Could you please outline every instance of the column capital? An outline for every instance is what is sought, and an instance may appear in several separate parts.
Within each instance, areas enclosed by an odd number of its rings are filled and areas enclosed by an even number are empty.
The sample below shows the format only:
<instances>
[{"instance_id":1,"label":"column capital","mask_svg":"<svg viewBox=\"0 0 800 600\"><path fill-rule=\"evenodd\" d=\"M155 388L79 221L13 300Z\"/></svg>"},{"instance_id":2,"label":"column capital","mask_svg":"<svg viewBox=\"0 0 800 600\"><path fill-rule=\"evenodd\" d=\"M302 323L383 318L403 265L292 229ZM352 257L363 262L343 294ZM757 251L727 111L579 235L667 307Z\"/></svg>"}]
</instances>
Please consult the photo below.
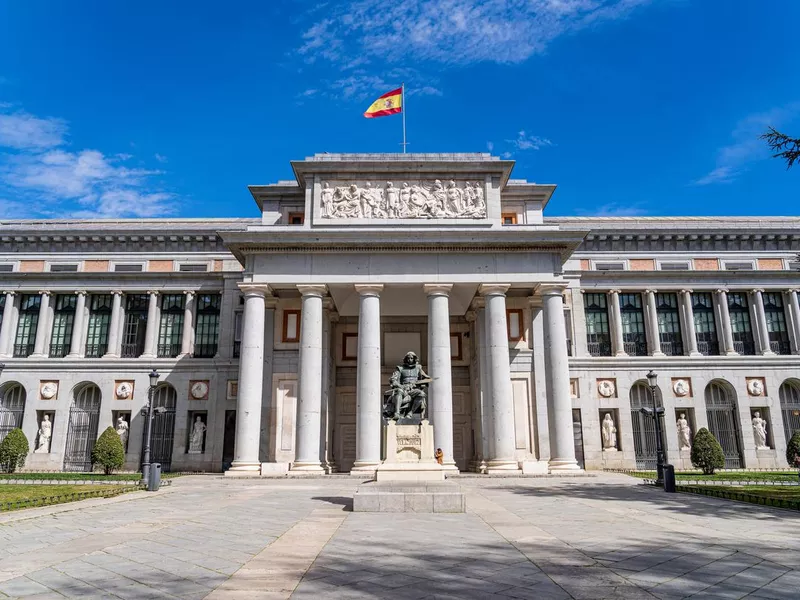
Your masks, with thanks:
<instances>
[{"instance_id":1,"label":"column capital","mask_svg":"<svg viewBox=\"0 0 800 600\"><path fill-rule=\"evenodd\" d=\"M295 286L302 296L320 297L320 298L324 297L327 293L328 289L325 284L300 284Z\"/></svg>"},{"instance_id":2,"label":"column capital","mask_svg":"<svg viewBox=\"0 0 800 600\"><path fill-rule=\"evenodd\" d=\"M4 291L3 294L7 295L5 296L10 296L12 297L16 295L18 293L15 291Z\"/></svg>"},{"instance_id":3,"label":"column capital","mask_svg":"<svg viewBox=\"0 0 800 600\"><path fill-rule=\"evenodd\" d=\"M260 297L272 296L272 290L268 284L257 284L239 283L238 287L245 297L252 296L262 296Z\"/></svg>"},{"instance_id":4,"label":"column capital","mask_svg":"<svg viewBox=\"0 0 800 600\"><path fill-rule=\"evenodd\" d=\"M453 284L435 283L430 284L423 284L423 289L427 296L435 295L442 295L449 296L453 286Z\"/></svg>"},{"instance_id":5,"label":"column capital","mask_svg":"<svg viewBox=\"0 0 800 600\"><path fill-rule=\"evenodd\" d=\"M382 292L384 288L384 284L354 284L354 287L357 293L362 296L379 296Z\"/></svg>"},{"instance_id":6,"label":"column capital","mask_svg":"<svg viewBox=\"0 0 800 600\"><path fill-rule=\"evenodd\" d=\"M690 294L694 291L691 289L681 289L680 292L682 294Z\"/></svg>"},{"instance_id":7,"label":"column capital","mask_svg":"<svg viewBox=\"0 0 800 600\"><path fill-rule=\"evenodd\" d=\"M328 296L323 298L323 309L329 311L335 311L335 303L334 303L332 298Z\"/></svg>"},{"instance_id":8,"label":"column capital","mask_svg":"<svg viewBox=\"0 0 800 600\"><path fill-rule=\"evenodd\" d=\"M568 284L559 282L557 283L542 283L537 286L537 291L540 295L545 296L551 296L556 295L563 296L564 293L568 286Z\"/></svg>"},{"instance_id":9,"label":"column capital","mask_svg":"<svg viewBox=\"0 0 800 600\"><path fill-rule=\"evenodd\" d=\"M527 298L530 307L534 309L541 309L543 306L543 300L542 296L538 295L534 295Z\"/></svg>"},{"instance_id":10,"label":"column capital","mask_svg":"<svg viewBox=\"0 0 800 600\"><path fill-rule=\"evenodd\" d=\"M496 295L500 295L504 296L510 287L510 284L504 283L484 283L479 285L479 294L482 296Z\"/></svg>"},{"instance_id":11,"label":"column capital","mask_svg":"<svg viewBox=\"0 0 800 600\"><path fill-rule=\"evenodd\" d=\"M719 288L714 291L718 294L727 294L729 291L729 289L727 288Z\"/></svg>"},{"instance_id":12,"label":"column capital","mask_svg":"<svg viewBox=\"0 0 800 600\"><path fill-rule=\"evenodd\" d=\"M608 293L614 295L618 295L622 292L621 291L620 289L612 289L608 290Z\"/></svg>"},{"instance_id":13,"label":"column capital","mask_svg":"<svg viewBox=\"0 0 800 600\"><path fill-rule=\"evenodd\" d=\"M787 290L787 293L792 294L796 294L800 293L800 289L796 288L794 288Z\"/></svg>"},{"instance_id":14,"label":"column capital","mask_svg":"<svg viewBox=\"0 0 800 600\"><path fill-rule=\"evenodd\" d=\"M657 293L657 290L652 288L648 288L644 290L645 295L646 294L653 294L653 295Z\"/></svg>"},{"instance_id":15,"label":"column capital","mask_svg":"<svg viewBox=\"0 0 800 600\"><path fill-rule=\"evenodd\" d=\"M184 289L183 294L187 296L192 296L196 294L198 292L195 290L185 290Z\"/></svg>"},{"instance_id":16,"label":"column capital","mask_svg":"<svg viewBox=\"0 0 800 600\"><path fill-rule=\"evenodd\" d=\"M470 304L470 309L474 310L485 309L485 299L479 296L475 296L472 300Z\"/></svg>"},{"instance_id":17,"label":"column capital","mask_svg":"<svg viewBox=\"0 0 800 600\"><path fill-rule=\"evenodd\" d=\"M42 290L37 293L40 295L45 296L49 296L53 293L50 291L46 290Z\"/></svg>"},{"instance_id":18,"label":"column capital","mask_svg":"<svg viewBox=\"0 0 800 600\"><path fill-rule=\"evenodd\" d=\"M121 290L111 290L110 293L112 295L124 296L124 292Z\"/></svg>"},{"instance_id":19,"label":"column capital","mask_svg":"<svg viewBox=\"0 0 800 600\"><path fill-rule=\"evenodd\" d=\"M765 290L762 288L755 288L751 290L751 293L755 294L764 293Z\"/></svg>"},{"instance_id":20,"label":"column capital","mask_svg":"<svg viewBox=\"0 0 800 600\"><path fill-rule=\"evenodd\" d=\"M265 310L274 310L277 308L278 300L275 296L266 295L268 296L264 296ZM247 296L247 294L244 295Z\"/></svg>"},{"instance_id":21,"label":"column capital","mask_svg":"<svg viewBox=\"0 0 800 600\"><path fill-rule=\"evenodd\" d=\"M85 290L79 290L74 292L76 296L85 296L89 293Z\"/></svg>"},{"instance_id":22,"label":"column capital","mask_svg":"<svg viewBox=\"0 0 800 600\"><path fill-rule=\"evenodd\" d=\"M148 290L147 293L148 295L153 296L153 295L157 296L161 293L157 290Z\"/></svg>"}]
</instances>

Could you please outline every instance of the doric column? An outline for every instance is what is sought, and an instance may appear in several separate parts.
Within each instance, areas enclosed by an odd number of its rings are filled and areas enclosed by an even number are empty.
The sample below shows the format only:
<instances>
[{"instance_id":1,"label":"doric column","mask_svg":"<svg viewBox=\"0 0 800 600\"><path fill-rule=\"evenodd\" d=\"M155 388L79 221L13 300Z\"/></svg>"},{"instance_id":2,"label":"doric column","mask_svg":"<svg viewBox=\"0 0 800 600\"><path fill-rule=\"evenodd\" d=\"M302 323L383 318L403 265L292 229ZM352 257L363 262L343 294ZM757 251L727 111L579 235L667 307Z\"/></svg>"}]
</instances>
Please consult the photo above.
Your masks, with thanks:
<instances>
[{"instance_id":1,"label":"doric column","mask_svg":"<svg viewBox=\"0 0 800 600\"><path fill-rule=\"evenodd\" d=\"M87 291L77 291L76 307L74 317L70 348L68 358L78 358L83 356L84 320L85 307Z\"/></svg>"},{"instance_id":2,"label":"doric column","mask_svg":"<svg viewBox=\"0 0 800 600\"><path fill-rule=\"evenodd\" d=\"M506 293L510 284L482 284L478 291L485 298L486 343L488 354L488 366L490 373L490 400L492 419L492 450L488 464L488 472L507 471L519 471L519 464L516 458L513 393L510 376L510 364L506 308Z\"/></svg>"},{"instance_id":3,"label":"doric column","mask_svg":"<svg viewBox=\"0 0 800 600\"><path fill-rule=\"evenodd\" d=\"M574 440L568 357L564 316L563 293L565 286L557 284L544 284L538 287L543 299L545 354L545 366L549 375L548 414L551 455L549 465L550 471L578 470L574 447Z\"/></svg>"},{"instance_id":4,"label":"doric column","mask_svg":"<svg viewBox=\"0 0 800 600\"><path fill-rule=\"evenodd\" d=\"M141 356L144 358L153 358L156 356L159 325L158 320L158 303L159 291L147 291L149 298L149 302L145 336L143 352Z\"/></svg>"},{"instance_id":5,"label":"doric column","mask_svg":"<svg viewBox=\"0 0 800 600\"><path fill-rule=\"evenodd\" d=\"M185 299L183 326L181 342L181 356L189 355L193 353L194 339L194 318L195 296L195 292L191 290L184 291Z\"/></svg>"},{"instance_id":6,"label":"doric column","mask_svg":"<svg viewBox=\"0 0 800 600\"><path fill-rule=\"evenodd\" d=\"M684 318L684 329L686 333L687 341L686 349L689 356L702 356L698 350L696 331L693 312L692 299L692 290L683 289L681 292L683 308L682 314Z\"/></svg>"},{"instance_id":7,"label":"doric column","mask_svg":"<svg viewBox=\"0 0 800 600\"><path fill-rule=\"evenodd\" d=\"M260 465L259 452L261 428L261 411L263 387L265 312L265 294L270 290L266 286L252 287L241 285L245 300L243 321L237 401L236 428L234 459L229 471L232 475L241 474L260 474Z\"/></svg>"},{"instance_id":8,"label":"doric column","mask_svg":"<svg viewBox=\"0 0 800 600\"><path fill-rule=\"evenodd\" d=\"M723 350L722 354L729 355L737 355L734 345L729 311L727 294L728 290L723 288L716 290L716 297L718 313L720 318L722 332Z\"/></svg>"},{"instance_id":9,"label":"doric column","mask_svg":"<svg viewBox=\"0 0 800 600\"><path fill-rule=\"evenodd\" d=\"M121 351L120 322L122 311L121 311L123 292L119 290L114 290L111 292L112 298L112 307L108 332L108 340L107 351L104 357L115 358L119 358Z\"/></svg>"},{"instance_id":10,"label":"doric column","mask_svg":"<svg viewBox=\"0 0 800 600\"><path fill-rule=\"evenodd\" d=\"M623 332L619 296L621 290L610 290L609 295L611 300L612 318L612 348L615 356L627 356L624 346Z\"/></svg>"},{"instance_id":11,"label":"doric column","mask_svg":"<svg viewBox=\"0 0 800 600\"><path fill-rule=\"evenodd\" d=\"M0 329L0 357L10 357L12 354L12 338L16 292L8 291L3 293L5 294L5 303L3 313L3 320Z\"/></svg>"},{"instance_id":12,"label":"doric column","mask_svg":"<svg viewBox=\"0 0 800 600\"><path fill-rule=\"evenodd\" d=\"M792 324L793 339L792 354L800 354L800 304L798 301L798 289L793 289L786 292ZM0 343L0 348L3 348L2 343Z\"/></svg>"},{"instance_id":13,"label":"doric column","mask_svg":"<svg viewBox=\"0 0 800 600\"><path fill-rule=\"evenodd\" d=\"M297 285L302 297L299 352L296 447L295 459L291 467L293 471L324 472L321 465L320 451L323 371L323 297L327 292L326 285Z\"/></svg>"},{"instance_id":14,"label":"doric column","mask_svg":"<svg viewBox=\"0 0 800 600\"><path fill-rule=\"evenodd\" d=\"M764 289L755 289L750 292L753 299L755 310L758 321L758 325L759 343L762 355L773 355L776 353L772 351L770 344L769 334L764 305L763 298Z\"/></svg>"},{"instance_id":15,"label":"doric column","mask_svg":"<svg viewBox=\"0 0 800 600\"><path fill-rule=\"evenodd\" d=\"M49 311L49 304L51 292L47 291L40 291L41 298L35 340L34 350L31 356L36 357L41 357L46 355L45 344L47 338L49 321L48 317Z\"/></svg>"},{"instance_id":16,"label":"doric column","mask_svg":"<svg viewBox=\"0 0 800 600\"><path fill-rule=\"evenodd\" d=\"M356 457L352 471L375 471L381 462L381 412L382 408L380 330L380 294L383 289L383 284L356 284L355 288L360 297L359 322L358 327L357 376Z\"/></svg>"},{"instance_id":17,"label":"doric column","mask_svg":"<svg viewBox=\"0 0 800 600\"><path fill-rule=\"evenodd\" d=\"M656 290L646 288L645 293L647 309L647 334L650 345L650 354L653 356L663 356L664 354L661 349L660 336L657 311L656 296Z\"/></svg>"},{"instance_id":18,"label":"doric column","mask_svg":"<svg viewBox=\"0 0 800 600\"><path fill-rule=\"evenodd\" d=\"M425 284L424 290L428 297L428 372L434 380L430 385L430 396L428 400L431 420L434 428L434 444L436 448L441 448L443 453L443 465L445 469L457 470L453 455L453 426L452 379L450 329L449 296L453 284Z\"/></svg>"}]
</instances>

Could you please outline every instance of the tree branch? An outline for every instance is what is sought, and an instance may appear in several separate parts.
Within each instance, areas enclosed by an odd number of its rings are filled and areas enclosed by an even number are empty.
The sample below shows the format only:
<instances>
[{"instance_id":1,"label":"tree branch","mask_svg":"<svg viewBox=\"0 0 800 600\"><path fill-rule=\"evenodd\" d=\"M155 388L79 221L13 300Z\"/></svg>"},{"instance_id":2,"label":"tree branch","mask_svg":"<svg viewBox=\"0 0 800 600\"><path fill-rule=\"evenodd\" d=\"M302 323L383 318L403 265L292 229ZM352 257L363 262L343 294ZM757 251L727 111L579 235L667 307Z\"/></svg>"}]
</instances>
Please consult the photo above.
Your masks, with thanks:
<instances>
[{"instance_id":1,"label":"tree branch","mask_svg":"<svg viewBox=\"0 0 800 600\"><path fill-rule=\"evenodd\" d=\"M791 138L784 134L779 132L772 127L769 127L769 131L760 136L760 139L764 139L774 153L773 157L784 158L787 162L787 169L792 167L796 161L800 161L800 138Z\"/></svg>"}]
</instances>

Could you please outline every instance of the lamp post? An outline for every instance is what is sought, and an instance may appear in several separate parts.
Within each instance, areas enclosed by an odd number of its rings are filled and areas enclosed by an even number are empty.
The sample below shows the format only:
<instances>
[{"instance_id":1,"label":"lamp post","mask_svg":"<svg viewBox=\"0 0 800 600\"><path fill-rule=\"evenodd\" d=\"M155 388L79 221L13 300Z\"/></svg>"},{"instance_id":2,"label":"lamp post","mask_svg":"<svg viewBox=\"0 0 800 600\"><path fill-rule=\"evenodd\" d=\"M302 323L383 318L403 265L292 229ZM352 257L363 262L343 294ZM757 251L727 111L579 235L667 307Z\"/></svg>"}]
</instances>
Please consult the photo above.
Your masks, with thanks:
<instances>
[{"instance_id":1,"label":"lamp post","mask_svg":"<svg viewBox=\"0 0 800 600\"><path fill-rule=\"evenodd\" d=\"M0 377L5 367L5 363L0 363ZM2 393L2 389L0 389L0 404L2 404L4 398L4 394Z\"/></svg>"},{"instance_id":2,"label":"lamp post","mask_svg":"<svg viewBox=\"0 0 800 600\"><path fill-rule=\"evenodd\" d=\"M153 395L159 379L160 375L154 367L149 374L148 404L146 408L142 410L142 414L146 416L146 429L144 455L142 466L142 475L145 483L149 482L150 466L150 458L152 427L152 423L154 411L153 404Z\"/></svg>"},{"instance_id":3,"label":"lamp post","mask_svg":"<svg viewBox=\"0 0 800 600\"><path fill-rule=\"evenodd\" d=\"M657 374L651 369L646 376L653 403L653 408L640 407L640 412L654 419L654 423L656 440L657 464L657 476L656 485L663 486L664 481L663 475L665 459L663 449L660 417L665 413L664 408L657 405Z\"/></svg>"}]
</instances>

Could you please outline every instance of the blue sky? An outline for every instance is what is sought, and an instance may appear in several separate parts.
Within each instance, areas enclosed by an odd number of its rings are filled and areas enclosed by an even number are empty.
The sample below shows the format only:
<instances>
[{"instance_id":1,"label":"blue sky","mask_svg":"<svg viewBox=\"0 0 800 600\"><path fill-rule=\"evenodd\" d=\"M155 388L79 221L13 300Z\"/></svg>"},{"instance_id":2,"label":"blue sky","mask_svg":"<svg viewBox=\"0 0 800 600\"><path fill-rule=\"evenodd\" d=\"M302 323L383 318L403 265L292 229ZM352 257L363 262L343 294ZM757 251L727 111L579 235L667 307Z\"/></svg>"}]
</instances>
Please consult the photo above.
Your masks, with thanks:
<instances>
[{"instance_id":1,"label":"blue sky","mask_svg":"<svg viewBox=\"0 0 800 600\"><path fill-rule=\"evenodd\" d=\"M232 2L0 2L0 217L255 217L258 211L245 186L291 178L289 161L320 152L399 152L400 116L366 120L361 115L374 98L406 81L409 152L487 151L518 161L512 176L559 186L546 215L799 215L800 167L789 171L756 137L770 124L800 138L800 44L796 43L800 1L789 0L401 0Z\"/></svg>"}]
</instances>

